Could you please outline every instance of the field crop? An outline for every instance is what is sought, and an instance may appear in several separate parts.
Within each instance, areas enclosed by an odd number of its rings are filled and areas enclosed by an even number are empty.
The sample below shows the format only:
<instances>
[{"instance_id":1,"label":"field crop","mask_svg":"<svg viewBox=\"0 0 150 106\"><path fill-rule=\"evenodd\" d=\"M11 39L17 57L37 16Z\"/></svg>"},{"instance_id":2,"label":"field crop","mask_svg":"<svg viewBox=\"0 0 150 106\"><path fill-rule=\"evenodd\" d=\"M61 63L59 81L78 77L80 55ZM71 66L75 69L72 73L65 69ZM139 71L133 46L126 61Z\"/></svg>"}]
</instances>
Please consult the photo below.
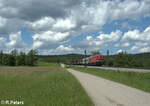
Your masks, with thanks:
<instances>
[{"instance_id":1,"label":"field crop","mask_svg":"<svg viewBox=\"0 0 150 106\"><path fill-rule=\"evenodd\" d=\"M68 72L66 70L59 67L0 67L0 101L3 100L23 101L24 101L24 105L22 106L93 106L93 104L88 96L77 80Z\"/></svg>"},{"instance_id":2,"label":"field crop","mask_svg":"<svg viewBox=\"0 0 150 106\"><path fill-rule=\"evenodd\" d=\"M106 78L106 79L121 83L135 88L143 90L143 91L150 92L150 73L146 73L132 72L115 71L111 70L105 70L97 68L90 68L80 67L76 67L72 66L72 68L79 71L84 72L95 75L101 77Z\"/></svg>"}]
</instances>

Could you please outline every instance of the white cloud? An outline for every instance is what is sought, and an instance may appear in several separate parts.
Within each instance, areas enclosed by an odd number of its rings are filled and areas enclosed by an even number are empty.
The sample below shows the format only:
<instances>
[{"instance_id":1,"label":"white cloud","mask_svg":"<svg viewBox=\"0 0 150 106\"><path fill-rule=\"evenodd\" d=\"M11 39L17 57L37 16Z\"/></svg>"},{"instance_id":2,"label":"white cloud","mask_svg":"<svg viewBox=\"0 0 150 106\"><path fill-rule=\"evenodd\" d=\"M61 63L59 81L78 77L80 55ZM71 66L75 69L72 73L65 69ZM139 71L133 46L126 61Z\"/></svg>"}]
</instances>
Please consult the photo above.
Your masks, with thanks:
<instances>
[{"instance_id":1,"label":"white cloud","mask_svg":"<svg viewBox=\"0 0 150 106\"><path fill-rule=\"evenodd\" d=\"M60 45L60 46L56 48L55 52L69 52L70 53L74 51L74 50L71 46L65 47L64 45Z\"/></svg>"},{"instance_id":2,"label":"white cloud","mask_svg":"<svg viewBox=\"0 0 150 106\"><path fill-rule=\"evenodd\" d=\"M123 33L119 30L114 31L116 32L112 32L109 34L101 34L96 38L102 41L109 42L114 42L120 39L120 38L122 34Z\"/></svg>"},{"instance_id":3,"label":"white cloud","mask_svg":"<svg viewBox=\"0 0 150 106\"><path fill-rule=\"evenodd\" d=\"M110 0L104 1L106 0L93 0L91 1L87 0L81 1L83 0L79 0L75 2L71 0L61 0L61 3L60 1L50 0L40 1L42 0L23 0L19 1L17 0L11 1L1 0L0 5L0 16L4 18L9 22L5 22L10 25L10 21L13 26L11 26L11 28L6 25L4 25L5 23L0 22L0 26L4 26L4 27L0 29L0 34L10 33L14 32L18 32L18 29L20 29L25 26L29 28L30 30L34 30L37 34L40 31L45 31L52 30L56 32L58 31L61 32L64 30L70 32L74 31L74 32L78 33L87 32L98 30L104 25L115 20L126 19L138 19L144 16L150 16L150 4L149 0L144 0L140 1L136 0ZM26 26L26 23L30 24L28 25L30 26ZM5 29L7 31L2 31ZM37 5L32 5L32 4L36 4ZM12 30L9 29L14 29Z\"/></svg>"},{"instance_id":4,"label":"white cloud","mask_svg":"<svg viewBox=\"0 0 150 106\"><path fill-rule=\"evenodd\" d=\"M101 1L97 1L96 4L90 5L86 4L86 2L85 2L81 5L72 9L71 11L72 17L76 20L78 24L77 27L81 28L81 29L86 31L97 30L101 28L104 24L111 22L115 20L126 19L136 20L144 16L146 16L150 15L150 2L148 2L148 0L139 1L137 0L125 0L121 2L120 0L107 1L103 1L103 0ZM127 26L130 27L126 22L125 24L124 22L123 27ZM81 16L83 17L78 17Z\"/></svg>"},{"instance_id":5,"label":"white cloud","mask_svg":"<svg viewBox=\"0 0 150 106\"><path fill-rule=\"evenodd\" d=\"M132 52L136 52L134 51L139 52L146 52L150 51L149 47L150 45L148 42L135 42L135 43L131 48L129 51Z\"/></svg>"},{"instance_id":6,"label":"white cloud","mask_svg":"<svg viewBox=\"0 0 150 106\"><path fill-rule=\"evenodd\" d=\"M102 33L98 36L95 38L94 38L91 36L87 36L86 39L75 45L74 46L74 47L79 48L85 48L83 49L87 48L92 50L93 49L98 49L102 48L100 49L105 48L109 46L112 46L112 42L113 43L119 40L122 34L122 32L118 30L114 32L109 33L111 34L106 34Z\"/></svg>"},{"instance_id":7,"label":"white cloud","mask_svg":"<svg viewBox=\"0 0 150 106\"><path fill-rule=\"evenodd\" d=\"M144 15L146 15L150 14L148 9L150 8L148 0L144 0L140 1L136 0L125 0L122 2L116 0L116 1L112 3L113 8L111 9L112 11L112 17L110 18L115 19L121 18L124 19L126 18L131 19L137 19ZM119 5L116 5L117 4Z\"/></svg>"},{"instance_id":8,"label":"white cloud","mask_svg":"<svg viewBox=\"0 0 150 106\"><path fill-rule=\"evenodd\" d=\"M129 47L130 45L130 43L126 42L127 43L123 43L122 46L123 47Z\"/></svg>"},{"instance_id":9,"label":"white cloud","mask_svg":"<svg viewBox=\"0 0 150 106\"><path fill-rule=\"evenodd\" d=\"M55 0L43 0L45 1L37 0L19 0L21 1L16 0L10 1L12 0L0 0L0 36L8 35L12 33L17 33L20 29L25 28L34 32L33 38L33 42L32 47L41 49L55 47L55 48L60 45L65 45L66 41L70 41L72 38L85 32L90 32L99 31L105 24L110 23L115 20L122 20L126 19L133 20L138 20L144 17L150 17L150 0L144 0L141 1L137 0L91 0L75 0L77 1L69 0L63 0L59 1ZM112 43L119 41L122 34L120 30L107 34L101 34L96 38L89 36L82 42L78 44L80 49L86 47L91 49L94 47L102 47L100 48L111 46ZM137 29L126 32L123 36L121 46L126 47L132 46L130 42L145 42L149 45L148 41L150 40L150 27L141 32ZM7 45L11 47L23 47L23 41L21 38L17 38L11 34L10 41ZM129 27L128 23L123 23L121 27Z\"/></svg>"},{"instance_id":10,"label":"white cloud","mask_svg":"<svg viewBox=\"0 0 150 106\"><path fill-rule=\"evenodd\" d=\"M9 37L10 42L7 43L7 48L15 49L18 48L23 48L27 45L23 42L21 35L21 32L17 32L17 33L10 34Z\"/></svg>"},{"instance_id":11,"label":"white cloud","mask_svg":"<svg viewBox=\"0 0 150 106\"><path fill-rule=\"evenodd\" d=\"M60 46L56 47L56 49L54 49L46 50L46 49L41 51L42 54L45 55L51 54L52 55L53 54L58 55L59 54L63 54L72 53L76 51L75 49L70 46L58 45Z\"/></svg>"},{"instance_id":12,"label":"white cloud","mask_svg":"<svg viewBox=\"0 0 150 106\"><path fill-rule=\"evenodd\" d=\"M149 48L146 46L150 46L150 26L149 26L142 32L140 32L140 31L136 29L136 30L129 31L125 33L124 34L122 38L121 42L125 44L133 44L133 45L129 51L133 52L134 51L142 52L147 51L148 51Z\"/></svg>"},{"instance_id":13,"label":"white cloud","mask_svg":"<svg viewBox=\"0 0 150 106\"><path fill-rule=\"evenodd\" d=\"M57 21L53 26L54 29L63 30L69 30L76 27L76 22L75 24L74 20L68 19L58 19Z\"/></svg>"},{"instance_id":14,"label":"white cloud","mask_svg":"<svg viewBox=\"0 0 150 106\"><path fill-rule=\"evenodd\" d=\"M86 39L88 40L92 40L92 36L87 36Z\"/></svg>"},{"instance_id":15,"label":"white cloud","mask_svg":"<svg viewBox=\"0 0 150 106\"><path fill-rule=\"evenodd\" d=\"M121 50L120 48L117 52L117 54L123 52L122 48Z\"/></svg>"},{"instance_id":16,"label":"white cloud","mask_svg":"<svg viewBox=\"0 0 150 106\"><path fill-rule=\"evenodd\" d=\"M33 35L33 37L32 37L34 42L33 43L33 48L37 49L40 48L50 48L52 46L56 45L61 44L61 43L66 41L69 35L69 32L65 32L63 33L59 32L45 31L47 32L43 32L38 34Z\"/></svg>"},{"instance_id":17,"label":"white cloud","mask_svg":"<svg viewBox=\"0 0 150 106\"><path fill-rule=\"evenodd\" d=\"M145 48L140 48L139 52L150 52L150 47L143 47Z\"/></svg>"},{"instance_id":18,"label":"white cloud","mask_svg":"<svg viewBox=\"0 0 150 106\"><path fill-rule=\"evenodd\" d=\"M33 49L38 49L36 48L42 47L43 43L42 41L34 41L33 46L32 44Z\"/></svg>"},{"instance_id":19,"label":"white cloud","mask_svg":"<svg viewBox=\"0 0 150 106\"><path fill-rule=\"evenodd\" d=\"M136 30L126 32L125 34L124 32L124 35L122 39L122 41L132 41L141 40L139 39L143 37L141 35L139 31L139 30L136 29Z\"/></svg>"},{"instance_id":20,"label":"white cloud","mask_svg":"<svg viewBox=\"0 0 150 106\"><path fill-rule=\"evenodd\" d=\"M39 32L37 31L49 30L55 22L55 20L53 18L49 17L45 17L41 18L41 19L34 22L28 22L28 23L34 31Z\"/></svg>"}]
</instances>

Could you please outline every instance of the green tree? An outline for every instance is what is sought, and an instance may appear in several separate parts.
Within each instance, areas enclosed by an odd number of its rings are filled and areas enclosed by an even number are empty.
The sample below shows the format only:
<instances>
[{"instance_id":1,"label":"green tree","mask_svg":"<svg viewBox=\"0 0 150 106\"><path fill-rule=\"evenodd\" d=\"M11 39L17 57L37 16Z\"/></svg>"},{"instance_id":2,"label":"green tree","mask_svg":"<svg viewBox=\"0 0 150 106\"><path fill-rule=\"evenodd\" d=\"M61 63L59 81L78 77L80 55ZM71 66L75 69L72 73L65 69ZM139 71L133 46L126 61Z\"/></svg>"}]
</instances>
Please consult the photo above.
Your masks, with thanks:
<instances>
[{"instance_id":1,"label":"green tree","mask_svg":"<svg viewBox=\"0 0 150 106\"><path fill-rule=\"evenodd\" d=\"M30 50L28 54L27 53L26 64L29 66L35 66L37 61L36 54L37 56L37 51L35 50Z\"/></svg>"},{"instance_id":2,"label":"green tree","mask_svg":"<svg viewBox=\"0 0 150 106\"><path fill-rule=\"evenodd\" d=\"M94 50L96 51L91 51L91 55L95 55L102 54L98 51L100 50Z\"/></svg>"},{"instance_id":3,"label":"green tree","mask_svg":"<svg viewBox=\"0 0 150 106\"><path fill-rule=\"evenodd\" d=\"M3 51L0 51L0 65L3 65Z\"/></svg>"},{"instance_id":4,"label":"green tree","mask_svg":"<svg viewBox=\"0 0 150 106\"><path fill-rule=\"evenodd\" d=\"M17 56L16 61L16 65L18 66L22 65L20 66L25 66L26 64L26 54L23 52L19 52L21 53Z\"/></svg>"},{"instance_id":5,"label":"green tree","mask_svg":"<svg viewBox=\"0 0 150 106\"><path fill-rule=\"evenodd\" d=\"M18 52L15 48L14 50L12 50L9 56L9 65L11 66L15 66L16 65L17 55L18 57Z\"/></svg>"},{"instance_id":6,"label":"green tree","mask_svg":"<svg viewBox=\"0 0 150 106\"><path fill-rule=\"evenodd\" d=\"M18 51L15 49L11 51L11 55L15 57L18 56Z\"/></svg>"},{"instance_id":7,"label":"green tree","mask_svg":"<svg viewBox=\"0 0 150 106\"><path fill-rule=\"evenodd\" d=\"M129 67L143 67L142 61L138 59L137 58L135 55L129 54L126 52L122 52L118 54L117 54L115 58L114 66L118 66Z\"/></svg>"},{"instance_id":8,"label":"green tree","mask_svg":"<svg viewBox=\"0 0 150 106\"><path fill-rule=\"evenodd\" d=\"M10 54L8 56L8 65L11 66L15 66L16 64L16 60L14 56Z\"/></svg>"},{"instance_id":9,"label":"green tree","mask_svg":"<svg viewBox=\"0 0 150 106\"><path fill-rule=\"evenodd\" d=\"M118 53L115 57L114 67L115 66L120 67L121 66L125 66L126 61L127 63L126 58L126 53L125 52L122 52Z\"/></svg>"},{"instance_id":10,"label":"green tree","mask_svg":"<svg viewBox=\"0 0 150 106\"><path fill-rule=\"evenodd\" d=\"M3 61L2 60L3 65L9 65L9 55L8 54L4 54L2 59Z\"/></svg>"}]
</instances>

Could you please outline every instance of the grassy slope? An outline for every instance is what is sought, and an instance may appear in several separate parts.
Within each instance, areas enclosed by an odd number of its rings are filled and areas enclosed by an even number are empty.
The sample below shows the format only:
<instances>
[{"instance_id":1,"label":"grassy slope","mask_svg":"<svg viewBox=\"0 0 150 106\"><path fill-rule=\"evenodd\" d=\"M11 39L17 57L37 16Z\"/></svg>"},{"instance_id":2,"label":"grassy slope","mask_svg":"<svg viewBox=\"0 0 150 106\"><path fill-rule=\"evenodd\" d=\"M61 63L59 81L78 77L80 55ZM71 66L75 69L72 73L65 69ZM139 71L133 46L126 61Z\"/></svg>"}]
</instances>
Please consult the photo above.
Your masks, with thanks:
<instances>
[{"instance_id":1,"label":"grassy slope","mask_svg":"<svg viewBox=\"0 0 150 106\"><path fill-rule=\"evenodd\" d=\"M64 70L59 67L0 67L0 100L13 100L24 101L25 105L26 106L93 106L93 104L87 95L84 90L78 82L71 74Z\"/></svg>"},{"instance_id":2,"label":"grassy slope","mask_svg":"<svg viewBox=\"0 0 150 106\"><path fill-rule=\"evenodd\" d=\"M137 88L147 92L150 92L150 73L146 73L130 72L115 71L109 70L105 70L92 68L76 67L72 67L73 69L78 70L82 72L84 72L99 76L107 79L115 81L121 83L125 84L129 86Z\"/></svg>"}]
</instances>

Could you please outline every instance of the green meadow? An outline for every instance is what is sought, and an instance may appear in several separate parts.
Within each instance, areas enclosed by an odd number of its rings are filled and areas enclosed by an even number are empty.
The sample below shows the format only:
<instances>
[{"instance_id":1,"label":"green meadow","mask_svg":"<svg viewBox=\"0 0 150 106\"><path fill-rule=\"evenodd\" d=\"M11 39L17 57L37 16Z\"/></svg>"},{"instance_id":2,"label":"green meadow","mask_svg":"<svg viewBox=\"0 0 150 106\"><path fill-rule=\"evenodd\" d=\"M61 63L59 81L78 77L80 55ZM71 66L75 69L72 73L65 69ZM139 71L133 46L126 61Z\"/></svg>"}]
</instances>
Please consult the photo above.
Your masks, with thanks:
<instances>
[{"instance_id":1,"label":"green meadow","mask_svg":"<svg viewBox=\"0 0 150 106\"><path fill-rule=\"evenodd\" d=\"M80 84L70 73L58 66L57 67L53 65L51 66L40 67L42 66L36 67L0 67L0 100L11 100L24 101L24 106L94 106L92 102ZM38 63L41 64L45 64L43 63Z\"/></svg>"},{"instance_id":2,"label":"green meadow","mask_svg":"<svg viewBox=\"0 0 150 106\"><path fill-rule=\"evenodd\" d=\"M38 66L42 67L40 66L44 67L42 66L46 67L44 66L53 67L58 67L60 65L58 63L50 62L52 63L48 62L44 62L38 61L36 65L37 66Z\"/></svg>"}]
</instances>

